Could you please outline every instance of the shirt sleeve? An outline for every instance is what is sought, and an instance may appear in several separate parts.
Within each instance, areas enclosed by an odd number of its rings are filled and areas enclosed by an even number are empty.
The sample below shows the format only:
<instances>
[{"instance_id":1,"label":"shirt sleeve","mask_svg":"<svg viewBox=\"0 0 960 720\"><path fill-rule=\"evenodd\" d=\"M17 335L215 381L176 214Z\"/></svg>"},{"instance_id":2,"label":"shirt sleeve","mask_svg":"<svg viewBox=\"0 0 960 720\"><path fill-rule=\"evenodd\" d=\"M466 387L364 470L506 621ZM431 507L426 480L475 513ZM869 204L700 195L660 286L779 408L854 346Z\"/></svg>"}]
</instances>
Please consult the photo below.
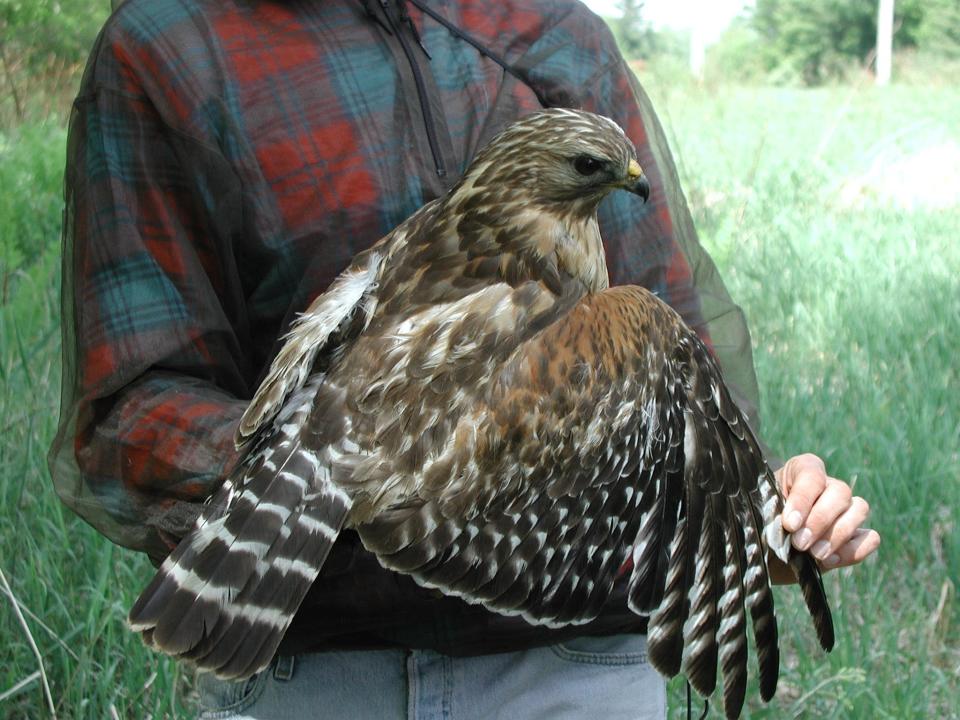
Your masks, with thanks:
<instances>
[{"instance_id":1,"label":"shirt sleeve","mask_svg":"<svg viewBox=\"0 0 960 720\"><path fill-rule=\"evenodd\" d=\"M101 41L87 70L70 122L65 183L62 293L63 387L58 431L48 457L53 481L60 498L94 527L120 545L147 552L157 562L192 525L205 498L221 483L236 457L231 437L250 393L251 372L240 282L231 244L240 229L222 225L223 219L240 217L238 184L215 146L172 129L163 120L165 110L140 90L121 55Z\"/></svg>"},{"instance_id":2,"label":"shirt sleeve","mask_svg":"<svg viewBox=\"0 0 960 720\"><path fill-rule=\"evenodd\" d=\"M726 383L754 430L759 432L759 394L752 354L750 336L743 310L733 302L712 260L699 241L666 138L648 97L618 52L614 59L589 85L592 90L585 108L616 120L636 145L640 163L651 184L651 195L646 205L623 193L613 193L605 200L600 212L601 232L605 243L612 284L639 284L652 290L673 307L709 346L721 365Z\"/></svg>"}]
</instances>

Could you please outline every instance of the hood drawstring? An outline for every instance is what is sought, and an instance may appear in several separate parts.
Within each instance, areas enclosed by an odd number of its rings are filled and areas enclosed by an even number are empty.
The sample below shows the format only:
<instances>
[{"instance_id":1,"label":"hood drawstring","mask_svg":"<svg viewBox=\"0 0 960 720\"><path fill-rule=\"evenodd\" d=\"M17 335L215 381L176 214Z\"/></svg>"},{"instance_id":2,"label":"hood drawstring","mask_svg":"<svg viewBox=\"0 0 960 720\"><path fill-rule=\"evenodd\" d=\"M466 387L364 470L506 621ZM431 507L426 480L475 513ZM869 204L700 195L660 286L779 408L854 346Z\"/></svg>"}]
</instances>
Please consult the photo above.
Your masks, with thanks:
<instances>
[{"instance_id":1,"label":"hood drawstring","mask_svg":"<svg viewBox=\"0 0 960 720\"><path fill-rule=\"evenodd\" d=\"M396 37L410 64L416 85L428 140L438 176L445 177L447 173L440 151L431 108L427 98L423 77L406 39L400 30L404 24L428 60L432 59L408 10L408 2L443 27L457 39L469 44L483 56L499 65L505 73L514 77L532 91L543 108L567 106L568 100L565 94L545 92L532 81L526 69L515 66L486 46L482 42L451 22L420 0L379 0L380 12L376 9L371 0L358 0L364 15L375 23L388 35Z\"/></svg>"},{"instance_id":2,"label":"hood drawstring","mask_svg":"<svg viewBox=\"0 0 960 720\"><path fill-rule=\"evenodd\" d=\"M396 16L395 20L402 24L407 25L413 37L427 58L433 60L422 40L419 32L408 11L406 0L395 0ZM369 0L359 0L366 17L374 22L389 35L394 35L392 27L374 8ZM390 6L389 0L378 0L384 16L390 19L392 10Z\"/></svg>"},{"instance_id":3,"label":"hood drawstring","mask_svg":"<svg viewBox=\"0 0 960 720\"><path fill-rule=\"evenodd\" d=\"M385 32L389 35L394 35L388 24L376 13L370 3L370 0L359 0L361 6L366 17L374 22Z\"/></svg>"},{"instance_id":4,"label":"hood drawstring","mask_svg":"<svg viewBox=\"0 0 960 720\"><path fill-rule=\"evenodd\" d=\"M555 106L548 97L543 94L531 80L526 71L511 64L505 59L487 47L477 39L448 20L425 4L420 0L401 0L401 5L409 2L423 13L448 30L454 37L471 45L483 56L498 64L506 73L511 75L532 90L543 108L549 108Z\"/></svg>"},{"instance_id":5,"label":"hood drawstring","mask_svg":"<svg viewBox=\"0 0 960 720\"><path fill-rule=\"evenodd\" d=\"M692 716L691 705L691 686L688 680L686 683L686 700L687 720L691 720ZM709 711L709 699L705 698L704 701L704 709L702 714L698 720L705 720Z\"/></svg>"},{"instance_id":6,"label":"hood drawstring","mask_svg":"<svg viewBox=\"0 0 960 720\"><path fill-rule=\"evenodd\" d=\"M508 74L514 77L533 91L542 107L549 108L555 105L531 80L526 71L513 65L474 37L451 22L428 6L421 0L396 0L398 11L398 20L408 26L415 40L427 58L432 59L409 13L408 2L442 26L456 38L471 45L483 56L496 63ZM389 35L393 35L391 27L374 9L370 0L359 0L365 15L376 23ZM378 0L385 15L389 13L389 0Z\"/></svg>"},{"instance_id":7,"label":"hood drawstring","mask_svg":"<svg viewBox=\"0 0 960 720\"><path fill-rule=\"evenodd\" d=\"M364 13L371 18L388 34L396 39L408 63L415 85L428 144L432 155L437 176L444 179L448 174L441 149L434 118L434 110L431 105L422 69L409 42L408 38L402 30L403 25L407 25L412 35L429 61L430 57L406 8L405 0L379 0L382 16L377 12L368 0L360 0Z\"/></svg>"},{"instance_id":8,"label":"hood drawstring","mask_svg":"<svg viewBox=\"0 0 960 720\"><path fill-rule=\"evenodd\" d=\"M398 0L397 4L399 12L399 17L400 21L408 26L414 38L425 55L428 59L432 60L432 57L425 47L418 30L410 15L407 6L407 0ZM381 0L381 4L386 4L386 0Z\"/></svg>"}]
</instances>

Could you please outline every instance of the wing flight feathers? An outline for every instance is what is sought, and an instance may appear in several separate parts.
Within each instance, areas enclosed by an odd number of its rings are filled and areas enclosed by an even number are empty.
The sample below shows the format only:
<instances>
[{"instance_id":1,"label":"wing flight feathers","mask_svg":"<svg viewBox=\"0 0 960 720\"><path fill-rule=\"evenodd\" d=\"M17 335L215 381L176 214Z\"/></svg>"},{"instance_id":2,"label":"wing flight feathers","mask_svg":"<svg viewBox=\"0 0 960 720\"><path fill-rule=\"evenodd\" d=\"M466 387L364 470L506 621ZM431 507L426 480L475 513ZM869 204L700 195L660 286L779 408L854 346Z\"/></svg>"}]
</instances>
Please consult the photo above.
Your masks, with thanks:
<instances>
[{"instance_id":1,"label":"wing flight feathers","mask_svg":"<svg viewBox=\"0 0 960 720\"><path fill-rule=\"evenodd\" d=\"M303 425L322 377L316 377L293 397L301 402L283 427L277 429L281 441L259 449L218 491L193 531L180 542L132 607L128 619L131 628L142 633L147 643L169 654L191 660L196 666L225 678L250 676L269 664L300 603L319 572L352 504L349 496L330 482L324 461L298 441L291 429Z\"/></svg>"},{"instance_id":2,"label":"wing flight feathers","mask_svg":"<svg viewBox=\"0 0 960 720\"><path fill-rule=\"evenodd\" d=\"M315 361L320 353L329 349L329 340L360 310L370 317L373 307L363 307L375 289L380 272L383 255L376 247L359 256L331 285L327 291L315 299L304 313L298 317L285 337L283 346L273 361L269 371L244 413L236 432L235 442L238 447L245 445L278 413L289 396L303 385L313 371Z\"/></svg>"},{"instance_id":3,"label":"wing flight feathers","mask_svg":"<svg viewBox=\"0 0 960 720\"><path fill-rule=\"evenodd\" d=\"M807 554L793 551L779 521L783 501L752 433L723 386L719 370L704 346L667 307L640 288L615 288L586 298L569 313L520 348L470 419L478 425L471 437L495 435L496 458L465 456L488 464L488 473L518 493L504 497L476 491L474 502L497 496L495 504L461 507L460 515L444 516L443 484L360 526L360 536L386 567L410 573L420 583L509 614L520 614L532 622L553 626L586 622L596 616L612 589L617 569L633 547L627 601L636 612L649 615L648 650L652 664L669 677L683 671L700 694L709 695L722 677L725 710L730 718L740 713L746 689L747 614L749 610L759 661L761 694L768 699L775 691L779 669L778 636L766 554L770 551L789 560L800 577L818 632L827 646L832 629L816 566ZM529 396L539 398L535 411L510 405ZM494 422L495 418L511 418L508 426Z\"/></svg>"}]
</instances>

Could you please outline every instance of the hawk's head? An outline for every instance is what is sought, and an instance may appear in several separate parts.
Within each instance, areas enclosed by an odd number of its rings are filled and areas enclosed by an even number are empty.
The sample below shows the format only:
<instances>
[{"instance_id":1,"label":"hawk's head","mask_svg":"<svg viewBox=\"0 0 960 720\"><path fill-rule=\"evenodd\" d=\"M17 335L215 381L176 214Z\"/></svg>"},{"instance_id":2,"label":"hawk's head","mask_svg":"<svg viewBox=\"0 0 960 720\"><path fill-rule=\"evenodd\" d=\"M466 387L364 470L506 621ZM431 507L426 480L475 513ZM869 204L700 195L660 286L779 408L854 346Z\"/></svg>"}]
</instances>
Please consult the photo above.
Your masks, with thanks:
<instances>
[{"instance_id":1,"label":"hawk's head","mask_svg":"<svg viewBox=\"0 0 960 720\"><path fill-rule=\"evenodd\" d=\"M470 259L499 255L499 273L514 283L530 279L542 280L548 267L556 275L577 279L590 292L608 287L608 276L597 217L599 202L613 189L626 189L647 199L650 188L638 162L634 146L615 122L591 113L566 109L550 109L529 115L506 128L476 157L444 203L449 212L440 214L441 221L452 229L457 251L466 249ZM559 280L551 286L558 293Z\"/></svg>"},{"instance_id":2,"label":"hawk's head","mask_svg":"<svg viewBox=\"0 0 960 720\"><path fill-rule=\"evenodd\" d=\"M593 214L602 198L613 189L626 189L647 200L650 188L636 158L636 150L621 128L610 119L587 112L565 109L550 109L530 115L511 125L499 135L477 156L465 175L463 184L487 192L519 193L526 202L556 207L564 207L575 215Z\"/></svg>"}]
</instances>

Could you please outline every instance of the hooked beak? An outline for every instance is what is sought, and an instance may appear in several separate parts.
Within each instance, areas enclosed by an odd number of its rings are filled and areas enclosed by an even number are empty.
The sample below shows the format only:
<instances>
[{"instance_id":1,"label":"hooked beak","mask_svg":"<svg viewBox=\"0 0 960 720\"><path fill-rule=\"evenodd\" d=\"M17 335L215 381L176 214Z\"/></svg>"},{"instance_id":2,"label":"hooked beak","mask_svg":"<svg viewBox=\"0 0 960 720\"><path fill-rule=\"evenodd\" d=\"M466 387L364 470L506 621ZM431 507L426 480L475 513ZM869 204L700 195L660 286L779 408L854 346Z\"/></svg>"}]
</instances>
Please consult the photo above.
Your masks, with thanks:
<instances>
[{"instance_id":1,"label":"hooked beak","mask_svg":"<svg viewBox=\"0 0 960 720\"><path fill-rule=\"evenodd\" d=\"M647 203L650 193L650 188L649 183L644 174L640 165L635 159L631 159L628 168L628 177L623 187L628 191L641 197Z\"/></svg>"}]
</instances>

